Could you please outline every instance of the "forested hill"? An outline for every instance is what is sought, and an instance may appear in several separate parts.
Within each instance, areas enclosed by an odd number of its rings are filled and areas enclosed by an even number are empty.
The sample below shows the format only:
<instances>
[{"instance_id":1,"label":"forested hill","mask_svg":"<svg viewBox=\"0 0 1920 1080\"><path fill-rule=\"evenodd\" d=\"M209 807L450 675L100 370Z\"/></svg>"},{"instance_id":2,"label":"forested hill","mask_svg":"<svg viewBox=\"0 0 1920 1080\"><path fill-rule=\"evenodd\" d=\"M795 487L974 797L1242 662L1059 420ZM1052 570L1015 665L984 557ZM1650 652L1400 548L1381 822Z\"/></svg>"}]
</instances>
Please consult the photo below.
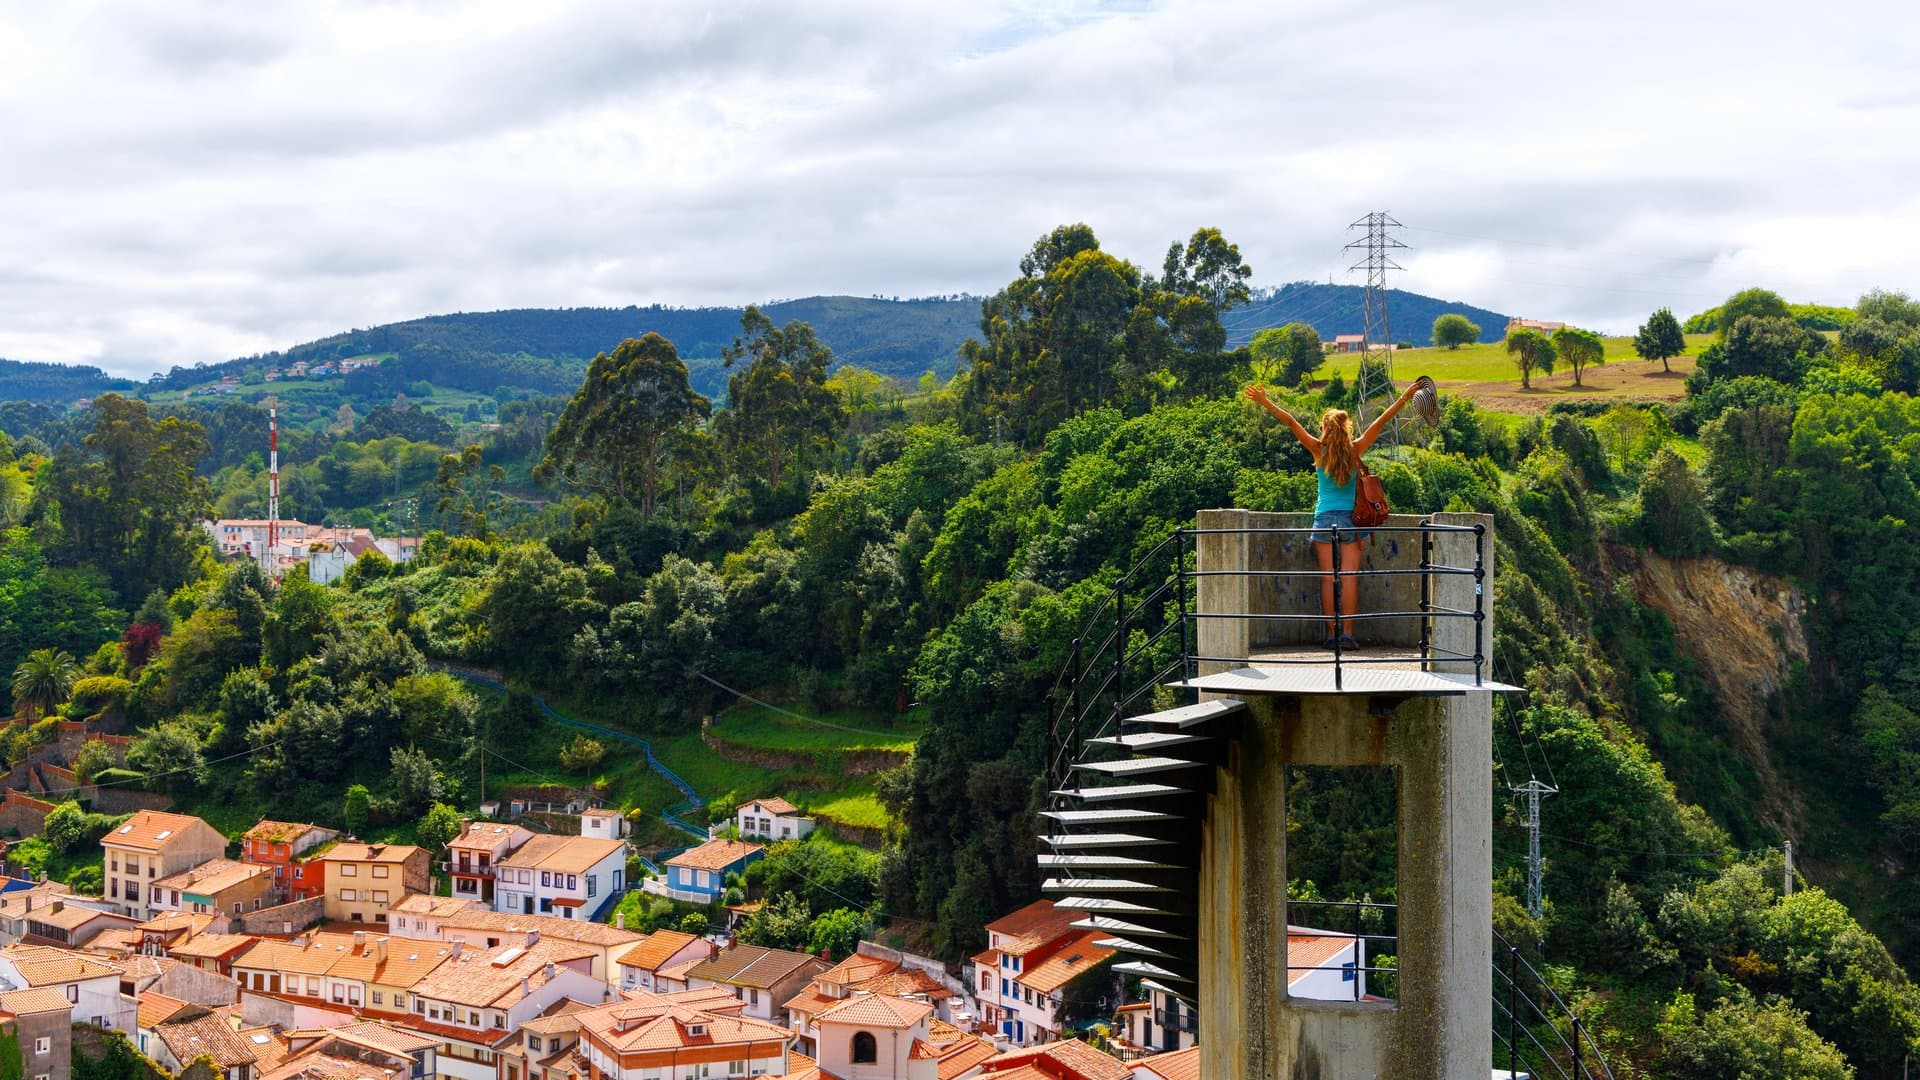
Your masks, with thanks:
<instances>
[{"instance_id":1,"label":"forested hill","mask_svg":"<svg viewBox=\"0 0 1920 1080\"><path fill-rule=\"evenodd\" d=\"M176 368L155 385L163 390L193 387L225 374L240 374L263 365L388 353L409 356L425 348L451 358L515 357L584 362L621 341L655 332L675 342L681 354L691 360L714 358L740 333L742 307L675 308L656 305L647 307L531 309L439 315L341 333L262 357L244 358L209 367ZM946 377L956 369L958 343L976 332L980 311L978 298L890 300L844 296L819 296L765 305L762 310L778 324L794 320L808 322L840 361L911 380L931 369ZM585 365L564 365L566 386L535 388L573 390Z\"/></svg>"},{"instance_id":2,"label":"forested hill","mask_svg":"<svg viewBox=\"0 0 1920 1080\"><path fill-rule=\"evenodd\" d=\"M24 362L0 359L0 399L41 403L66 403L82 397L92 397L110 391L127 391L138 385L130 380L111 377L97 367L50 363Z\"/></svg>"},{"instance_id":3,"label":"forested hill","mask_svg":"<svg viewBox=\"0 0 1920 1080\"><path fill-rule=\"evenodd\" d=\"M1337 285L1300 281L1255 296L1250 303L1225 313L1221 320L1228 332L1228 347L1243 345L1262 329L1299 321L1312 326L1324 341L1337 335L1363 332L1365 288L1355 285ZM1504 334L1509 316L1462 302L1448 301L1392 288L1387 293L1390 328L1395 341L1429 345L1433 323L1441 315L1454 312L1465 316L1479 327L1481 342L1499 341Z\"/></svg>"},{"instance_id":4,"label":"forested hill","mask_svg":"<svg viewBox=\"0 0 1920 1080\"><path fill-rule=\"evenodd\" d=\"M396 356L403 362L390 373L397 386L416 380L487 394L500 385L546 393L570 393L580 382L587 361L621 341L655 331L675 343L697 389L712 396L723 391L725 379L717 358L739 332L742 307L678 308L654 305L645 307L528 309L438 315L335 334L279 352L194 367L176 367L143 386L152 391L196 389L230 374L238 377L288 363L374 355ZM817 296L765 305L763 311L779 325L796 320L809 323L840 364L852 364L910 382L931 369L944 379L956 370L960 342L979 335L980 301L977 297L895 299ZM1297 282L1257 294L1223 316L1229 347L1245 344L1261 329L1297 321L1312 324L1324 339L1363 329L1363 290L1357 286ZM142 385L86 367L0 361L0 400L58 403ZM1390 289L1389 304L1396 340L1426 344L1435 318L1448 311L1463 314L1481 327L1483 341L1499 340L1508 317L1481 307Z\"/></svg>"}]
</instances>

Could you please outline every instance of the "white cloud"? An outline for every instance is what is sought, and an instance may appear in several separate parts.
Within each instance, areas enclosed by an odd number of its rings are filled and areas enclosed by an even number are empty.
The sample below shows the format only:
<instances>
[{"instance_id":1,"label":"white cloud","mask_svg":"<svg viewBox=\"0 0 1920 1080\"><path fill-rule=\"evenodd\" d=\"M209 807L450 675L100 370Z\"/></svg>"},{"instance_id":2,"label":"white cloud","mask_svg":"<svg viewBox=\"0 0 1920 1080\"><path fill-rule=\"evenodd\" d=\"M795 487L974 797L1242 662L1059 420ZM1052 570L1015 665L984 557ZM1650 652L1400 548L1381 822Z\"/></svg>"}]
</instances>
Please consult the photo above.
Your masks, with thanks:
<instances>
[{"instance_id":1,"label":"white cloud","mask_svg":"<svg viewBox=\"0 0 1920 1080\"><path fill-rule=\"evenodd\" d=\"M0 22L0 126L8 140L0 187L0 356L97 362L127 374L291 344L340 329L443 311L538 305L724 303L817 293L992 291L1035 237L1062 221L1089 221L1109 247L1148 266L1195 226L1217 225L1242 246L1260 281L1347 279L1346 222L1383 205L1408 224L1405 287L1508 311L1626 330L1660 304L1691 312L1746 284L1767 283L1799 298L1845 303L1867 286L1920 286L1920 208L1909 192L1919 158L1913 17L1903 4L1828 6L1823 26L1881 27L1868 51L1850 34L1805 34L1805 9L1749 5L1738 18L1669 4L1570 5L1202 2L1126 3L636 5L608 0L442 4L342 0L324 4L181 3L37 5Z\"/></svg>"}]
</instances>

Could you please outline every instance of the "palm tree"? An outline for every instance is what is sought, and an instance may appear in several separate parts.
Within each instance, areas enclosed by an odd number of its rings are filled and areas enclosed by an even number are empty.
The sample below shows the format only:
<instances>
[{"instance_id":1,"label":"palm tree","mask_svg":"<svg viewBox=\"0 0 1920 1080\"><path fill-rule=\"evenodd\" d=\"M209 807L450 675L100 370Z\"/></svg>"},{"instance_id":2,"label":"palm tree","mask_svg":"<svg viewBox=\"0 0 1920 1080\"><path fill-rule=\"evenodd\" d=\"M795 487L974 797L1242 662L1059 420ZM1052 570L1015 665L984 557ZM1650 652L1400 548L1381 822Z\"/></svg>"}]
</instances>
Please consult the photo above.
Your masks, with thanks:
<instances>
[{"instance_id":1,"label":"palm tree","mask_svg":"<svg viewBox=\"0 0 1920 1080\"><path fill-rule=\"evenodd\" d=\"M78 669L73 657L64 650L46 648L32 651L26 659L16 667L13 680L14 707L16 712L44 716L67 699L78 674Z\"/></svg>"}]
</instances>

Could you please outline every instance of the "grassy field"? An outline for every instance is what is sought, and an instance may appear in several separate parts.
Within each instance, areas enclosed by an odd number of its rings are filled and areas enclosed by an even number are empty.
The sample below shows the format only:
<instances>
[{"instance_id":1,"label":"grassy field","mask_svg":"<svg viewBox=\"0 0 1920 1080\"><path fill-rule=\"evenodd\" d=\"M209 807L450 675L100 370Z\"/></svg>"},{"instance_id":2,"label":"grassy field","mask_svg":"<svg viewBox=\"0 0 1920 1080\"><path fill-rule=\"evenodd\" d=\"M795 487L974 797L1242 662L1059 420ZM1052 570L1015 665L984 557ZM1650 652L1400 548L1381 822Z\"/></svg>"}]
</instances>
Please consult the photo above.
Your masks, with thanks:
<instances>
[{"instance_id":1,"label":"grassy field","mask_svg":"<svg viewBox=\"0 0 1920 1080\"><path fill-rule=\"evenodd\" d=\"M1573 385L1572 371L1562 365L1554 374L1533 376L1530 389L1521 390L1519 375L1502 342L1482 343L1451 350L1431 347L1397 350L1394 355L1394 375L1403 382L1423 373L1433 377L1444 393L1464 394L1486 408L1521 414L1544 413L1555 401L1601 399L1678 401L1684 397L1684 376L1692 371L1695 355L1715 338L1711 334L1687 335L1688 353L1671 361L1671 374L1637 357L1629 337L1606 338L1603 364L1586 367L1579 388ZM1336 375L1350 382L1358 373L1359 354L1334 355L1317 374L1323 382Z\"/></svg>"},{"instance_id":2,"label":"grassy field","mask_svg":"<svg viewBox=\"0 0 1920 1080\"><path fill-rule=\"evenodd\" d=\"M924 716L911 712L894 725L868 715L843 711L828 711L809 719L799 719L759 705L748 705L727 710L715 719L711 732L725 741L749 747L779 751L847 751L874 750L909 752L925 728Z\"/></svg>"}]
</instances>

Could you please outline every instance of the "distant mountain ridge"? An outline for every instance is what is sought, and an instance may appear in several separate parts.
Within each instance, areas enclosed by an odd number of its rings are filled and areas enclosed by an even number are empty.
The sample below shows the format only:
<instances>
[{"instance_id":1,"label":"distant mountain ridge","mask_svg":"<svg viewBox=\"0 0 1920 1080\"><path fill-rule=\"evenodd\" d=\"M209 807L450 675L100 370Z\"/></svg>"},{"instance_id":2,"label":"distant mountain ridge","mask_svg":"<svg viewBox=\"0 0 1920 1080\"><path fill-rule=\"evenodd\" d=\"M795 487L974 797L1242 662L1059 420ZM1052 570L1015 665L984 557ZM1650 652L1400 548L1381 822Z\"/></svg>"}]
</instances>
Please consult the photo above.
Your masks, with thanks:
<instances>
[{"instance_id":1,"label":"distant mountain ridge","mask_svg":"<svg viewBox=\"0 0 1920 1080\"><path fill-rule=\"evenodd\" d=\"M1365 320L1365 288L1355 285L1336 285L1302 281L1258 293L1252 302L1229 311L1223 318L1230 347L1244 344L1262 329L1298 321L1312 325L1325 341L1338 335L1363 333ZM1504 335L1510 316L1462 302L1444 300L1392 288L1386 294L1390 331L1395 342L1431 345L1433 320L1446 313L1460 313L1480 327L1480 342L1499 341Z\"/></svg>"},{"instance_id":2,"label":"distant mountain ridge","mask_svg":"<svg viewBox=\"0 0 1920 1080\"><path fill-rule=\"evenodd\" d=\"M114 378L93 367L0 361L0 400L66 403L108 391L185 391L287 364L372 355L394 355L401 363L382 366L383 383L422 380L441 386L483 393L502 387L566 394L579 384L589 359L628 338L656 332L674 342L699 390L713 396L724 389L725 375L718 357L738 333L742 307L653 307L526 309L436 315L339 333L277 352L193 367L176 367L145 382ZM840 361L910 381L930 370L945 378L958 368L960 343L979 333L980 298L967 296L899 300L842 296L817 296L760 305L777 324L799 319L811 325ZM1357 286L1297 282L1258 292L1253 300L1226 313L1229 346L1244 344L1262 329L1300 320L1314 326L1324 339L1363 330L1364 290ZM1483 341L1499 340L1508 317L1477 306L1390 289L1388 299L1394 339L1426 344L1435 317L1456 311L1481 325Z\"/></svg>"}]
</instances>

